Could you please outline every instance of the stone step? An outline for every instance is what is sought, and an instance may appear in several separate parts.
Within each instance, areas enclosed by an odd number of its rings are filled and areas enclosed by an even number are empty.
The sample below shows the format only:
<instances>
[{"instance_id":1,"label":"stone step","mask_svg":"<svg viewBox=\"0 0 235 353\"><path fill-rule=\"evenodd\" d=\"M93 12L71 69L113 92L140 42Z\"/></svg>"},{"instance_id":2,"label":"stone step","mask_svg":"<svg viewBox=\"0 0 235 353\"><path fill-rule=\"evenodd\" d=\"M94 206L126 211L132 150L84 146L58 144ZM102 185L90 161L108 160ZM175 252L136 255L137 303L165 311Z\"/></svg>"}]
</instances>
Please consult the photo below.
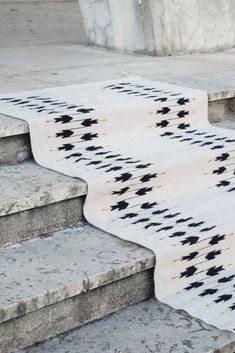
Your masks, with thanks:
<instances>
[{"instance_id":1,"label":"stone step","mask_svg":"<svg viewBox=\"0 0 235 353\"><path fill-rule=\"evenodd\" d=\"M6 164L16 164L24 160L28 159L31 155L30 139L28 132L28 124L24 121L0 114L0 166Z\"/></svg>"},{"instance_id":2,"label":"stone step","mask_svg":"<svg viewBox=\"0 0 235 353\"><path fill-rule=\"evenodd\" d=\"M77 227L61 230L47 237L38 238L26 241L21 244L12 245L0 249L1 284L0 299L0 353L8 353L25 346L41 341L108 314L131 304L136 303L153 296L153 270L155 259L151 251L129 242L123 241L86 224L81 223Z\"/></svg>"},{"instance_id":3,"label":"stone step","mask_svg":"<svg viewBox=\"0 0 235 353\"><path fill-rule=\"evenodd\" d=\"M21 350L16 353L99 353L103 352L108 353L197 353L233 353L235 349L235 334L217 329L189 316L185 312L175 310L161 303L154 299L150 299L146 301L129 307L100 320L88 324L82 327L36 345Z\"/></svg>"},{"instance_id":4,"label":"stone step","mask_svg":"<svg viewBox=\"0 0 235 353\"><path fill-rule=\"evenodd\" d=\"M30 160L14 166L2 166L0 169L0 192L1 196L0 201L0 247L7 244L16 243L23 240L28 239L76 224L78 221L82 220L82 207L87 190L85 182L79 179L68 177L37 165L34 161ZM235 129L235 118L234 120L221 122L216 124L222 127ZM23 129L20 125L18 129Z\"/></svg>"},{"instance_id":5,"label":"stone step","mask_svg":"<svg viewBox=\"0 0 235 353\"><path fill-rule=\"evenodd\" d=\"M86 184L81 179L69 177L39 166L34 161L27 161L18 165L12 166L4 166L0 168L0 196L0 247L10 243L14 243L53 231L77 224L82 218L82 207L84 199L83 197L86 193Z\"/></svg>"},{"instance_id":6,"label":"stone step","mask_svg":"<svg viewBox=\"0 0 235 353\"><path fill-rule=\"evenodd\" d=\"M27 123L21 120L17 119L4 115L0 114L0 165L6 165L19 163L31 157L31 151L29 133L28 127ZM213 123L219 122L235 118L235 104L234 91L225 91L227 90L219 92L217 91L213 91L209 93L209 120ZM180 81L179 84L184 85Z\"/></svg>"}]
</instances>

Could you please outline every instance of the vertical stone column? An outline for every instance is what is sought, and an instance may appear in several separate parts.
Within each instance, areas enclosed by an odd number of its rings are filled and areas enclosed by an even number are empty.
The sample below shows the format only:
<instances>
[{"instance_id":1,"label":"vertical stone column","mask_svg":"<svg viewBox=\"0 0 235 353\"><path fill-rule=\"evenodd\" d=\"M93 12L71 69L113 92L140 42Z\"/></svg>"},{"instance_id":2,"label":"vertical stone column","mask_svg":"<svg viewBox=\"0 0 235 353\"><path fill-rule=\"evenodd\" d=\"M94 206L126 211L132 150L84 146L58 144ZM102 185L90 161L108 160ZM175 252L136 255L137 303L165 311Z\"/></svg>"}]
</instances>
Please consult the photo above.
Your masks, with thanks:
<instances>
[{"instance_id":1,"label":"vertical stone column","mask_svg":"<svg viewBox=\"0 0 235 353\"><path fill-rule=\"evenodd\" d=\"M80 5L85 27L90 43L124 52L144 53L154 55L173 55L197 52L209 52L229 48L235 46L235 4L234 0L212 0L208 1L202 0L80 0Z\"/></svg>"},{"instance_id":2,"label":"vertical stone column","mask_svg":"<svg viewBox=\"0 0 235 353\"><path fill-rule=\"evenodd\" d=\"M90 42L92 44L108 48L116 49L122 52L130 52L154 54L154 44L152 34L152 23L148 23L147 18L151 16L149 4L149 0L84 0L80 0L80 6L86 32Z\"/></svg>"}]
</instances>

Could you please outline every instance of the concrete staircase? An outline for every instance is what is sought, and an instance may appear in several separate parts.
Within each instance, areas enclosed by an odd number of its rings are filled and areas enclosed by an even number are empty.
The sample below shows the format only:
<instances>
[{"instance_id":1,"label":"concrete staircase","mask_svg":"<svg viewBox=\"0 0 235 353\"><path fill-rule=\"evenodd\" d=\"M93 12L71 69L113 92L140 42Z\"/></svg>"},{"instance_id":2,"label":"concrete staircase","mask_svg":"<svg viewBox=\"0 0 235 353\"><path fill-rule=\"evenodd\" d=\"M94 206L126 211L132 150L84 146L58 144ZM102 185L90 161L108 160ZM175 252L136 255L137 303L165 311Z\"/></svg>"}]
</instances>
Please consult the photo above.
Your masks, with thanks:
<instances>
[{"instance_id":1,"label":"concrete staircase","mask_svg":"<svg viewBox=\"0 0 235 353\"><path fill-rule=\"evenodd\" d=\"M122 308L148 300L144 303L136 305L100 321L95 322L42 344L26 348L20 353L51 353L120 352L124 353L171 352L190 352L205 353L214 352L233 353L235 348L235 335L227 332L223 332L202 323L186 314L172 309L149 298L153 297L153 271L155 259L151 251L131 243L122 241L87 224L83 219L82 208L86 193L86 184L81 180L64 176L36 165L31 154L28 126L25 122L1 115L0 120L0 259L0 353L9 353L67 331L94 320L102 318ZM230 128L235 128L235 121L222 121L233 117L234 94L222 92L214 96L210 94L209 112L211 121L218 117L218 124Z\"/></svg>"}]
</instances>

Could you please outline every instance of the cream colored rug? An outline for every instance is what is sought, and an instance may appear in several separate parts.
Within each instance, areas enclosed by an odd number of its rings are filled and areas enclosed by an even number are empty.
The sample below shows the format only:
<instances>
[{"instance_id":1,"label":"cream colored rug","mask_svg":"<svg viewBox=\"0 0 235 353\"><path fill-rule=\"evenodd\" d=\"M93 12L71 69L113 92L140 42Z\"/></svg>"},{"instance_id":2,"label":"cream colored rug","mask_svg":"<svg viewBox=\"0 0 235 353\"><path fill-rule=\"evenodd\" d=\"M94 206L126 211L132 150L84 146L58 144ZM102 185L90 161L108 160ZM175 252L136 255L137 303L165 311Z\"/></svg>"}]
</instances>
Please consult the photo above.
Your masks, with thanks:
<instances>
[{"instance_id":1,"label":"cream colored rug","mask_svg":"<svg viewBox=\"0 0 235 353\"><path fill-rule=\"evenodd\" d=\"M0 97L0 112L15 117L28 121L34 157L38 164L70 176L84 179L88 185L88 193L84 209L85 217L89 223L119 237L142 245L153 250L156 255L155 282L155 291L157 299L178 309L182 309L194 316L221 329L235 330L235 175L235 132L210 125L208 121L207 110L208 105L207 94L204 92L134 77L92 84L86 84L5 95Z\"/></svg>"}]
</instances>

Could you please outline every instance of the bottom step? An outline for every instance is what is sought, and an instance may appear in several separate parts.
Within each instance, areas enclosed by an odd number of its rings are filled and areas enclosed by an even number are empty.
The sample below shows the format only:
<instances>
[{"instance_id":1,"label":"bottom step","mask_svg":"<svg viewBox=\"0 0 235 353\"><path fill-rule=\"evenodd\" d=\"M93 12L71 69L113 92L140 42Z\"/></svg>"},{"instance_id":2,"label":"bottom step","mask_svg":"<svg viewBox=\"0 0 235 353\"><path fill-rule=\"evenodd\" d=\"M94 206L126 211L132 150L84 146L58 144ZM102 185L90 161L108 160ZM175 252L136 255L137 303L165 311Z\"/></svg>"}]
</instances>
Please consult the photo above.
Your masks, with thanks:
<instances>
[{"instance_id":1,"label":"bottom step","mask_svg":"<svg viewBox=\"0 0 235 353\"><path fill-rule=\"evenodd\" d=\"M81 224L76 227L58 231L50 236L30 240L0 249L1 287L5 289L0 292L0 353L9 353L39 341L44 340L88 322L105 316L131 304L137 303L153 296L153 276L154 256L152 252L135 244L123 241L86 224Z\"/></svg>"},{"instance_id":2,"label":"bottom step","mask_svg":"<svg viewBox=\"0 0 235 353\"><path fill-rule=\"evenodd\" d=\"M174 310L166 305L162 304L155 300L151 299L128 308L111 315L105 318L59 336L42 343L27 348L16 353L99 353L103 352L108 353L211 353L233 353L235 349L235 335L229 332L221 331L198 320L181 311Z\"/></svg>"}]
</instances>

